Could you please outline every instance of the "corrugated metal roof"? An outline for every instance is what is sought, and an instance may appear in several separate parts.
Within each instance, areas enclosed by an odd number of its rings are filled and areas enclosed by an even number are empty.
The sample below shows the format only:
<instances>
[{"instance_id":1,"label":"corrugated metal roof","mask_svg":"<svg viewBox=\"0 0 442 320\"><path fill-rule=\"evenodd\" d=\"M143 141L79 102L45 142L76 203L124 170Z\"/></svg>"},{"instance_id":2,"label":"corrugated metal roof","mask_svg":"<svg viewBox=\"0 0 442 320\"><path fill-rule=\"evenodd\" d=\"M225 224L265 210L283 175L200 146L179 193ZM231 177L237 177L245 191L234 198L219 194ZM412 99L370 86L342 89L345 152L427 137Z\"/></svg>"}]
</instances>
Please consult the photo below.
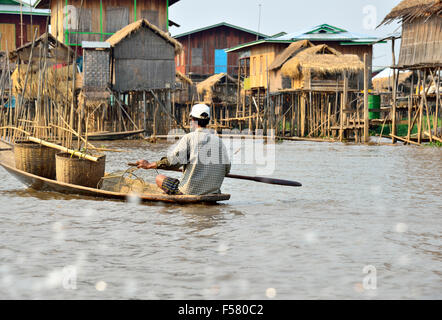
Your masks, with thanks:
<instances>
[{"instance_id":1,"label":"corrugated metal roof","mask_svg":"<svg viewBox=\"0 0 442 320\"><path fill-rule=\"evenodd\" d=\"M82 48L109 48L111 47L110 43L106 42L96 41L82 41Z\"/></svg>"},{"instance_id":2,"label":"corrugated metal roof","mask_svg":"<svg viewBox=\"0 0 442 320\"><path fill-rule=\"evenodd\" d=\"M233 52L239 50L240 50L253 46L260 44L267 43L291 43L296 41L298 40L276 40L272 38L265 38L267 39L263 39L247 43L236 46L225 51L228 52Z\"/></svg>"},{"instance_id":3,"label":"corrugated metal roof","mask_svg":"<svg viewBox=\"0 0 442 320\"><path fill-rule=\"evenodd\" d=\"M211 29L218 27L224 26L228 27L242 31L256 35L262 38L266 38L269 36L264 34L260 33L247 29L230 24L225 22L222 22L217 24L193 30L188 32L173 36L174 38L178 38L192 34L203 31Z\"/></svg>"},{"instance_id":4,"label":"corrugated metal roof","mask_svg":"<svg viewBox=\"0 0 442 320\"><path fill-rule=\"evenodd\" d=\"M376 37L352 32L333 26L327 24L323 24L296 32L283 34L280 36L274 36L259 40L239 45L229 49L225 52L232 52L253 46L264 43L292 43L300 40L319 41L335 41L340 42L340 45L348 45L371 44L380 40Z\"/></svg>"},{"instance_id":5,"label":"corrugated metal roof","mask_svg":"<svg viewBox=\"0 0 442 320\"><path fill-rule=\"evenodd\" d=\"M35 0L33 6L36 7L49 7L49 4L50 0ZM181 0L169 0L168 5L169 3L169 7L176 3L180 1Z\"/></svg>"},{"instance_id":6,"label":"corrugated metal roof","mask_svg":"<svg viewBox=\"0 0 442 320\"><path fill-rule=\"evenodd\" d=\"M378 40L378 38L373 36L362 34L352 32L326 24L316 26L292 33L289 33L280 37L272 38L274 40L299 40L322 41L339 41L364 42L373 42Z\"/></svg>"},{"instance_id":7,"label":"corrugated metal roof","mask_svg":"<svg viewBox=\"0 0 442 320\"><path fill-rule=\"evenodd\" d=\"M22 14L27 14L40 15L49 16L50 14L50 10L48 9L39 9L31 8L25 5L23 5L21 9ZM18 4L16 5L0 4L0 13L15 14L20 14L20 5Z\"/></svg>"}]
</instances>

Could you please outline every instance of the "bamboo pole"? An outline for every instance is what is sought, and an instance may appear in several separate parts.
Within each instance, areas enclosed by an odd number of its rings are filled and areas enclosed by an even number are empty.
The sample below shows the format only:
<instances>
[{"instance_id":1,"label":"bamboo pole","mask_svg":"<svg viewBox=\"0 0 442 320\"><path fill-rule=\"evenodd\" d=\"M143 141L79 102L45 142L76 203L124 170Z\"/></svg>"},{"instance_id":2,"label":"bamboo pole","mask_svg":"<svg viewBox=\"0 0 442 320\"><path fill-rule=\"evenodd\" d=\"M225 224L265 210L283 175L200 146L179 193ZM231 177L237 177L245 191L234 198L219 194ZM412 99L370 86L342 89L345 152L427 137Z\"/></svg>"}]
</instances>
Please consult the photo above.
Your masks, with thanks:
<instances>
[{"instance_id":1,"label":"bamboo pole","mask_svg":"<svg viewBox=\"0 0 442 320\"><path fill-rule=\"evenodd\" d=\"M60 151L74 155L80 158L83 158L91 161L96 162L99 160L97 157L91 156L81 152L69 149L65 147L55 144L45 141L41 139L30 136L29 135L28 140L32 141L54 149L60 150Z\"/></svg>"},{"instance_id":2,"label":"bamboo pole","mask_svg":"<svg viewBox=\"0 0 442 320\"><path fill-rule=\"evenodd\" d=\"M396 94L397 90L396 77L396 70L394 69L393 72L393 80L392 78L393 83L392 85L393 91L392 95L393 101L391 114L392 122L392 144L396 143L395 134L396 136ZM395 39L393 36L392 41L392 63L393 67L397 66L396 65L395 50Z\"/></svg>"},{"instance_id":3,"label":"bamboo pole","mask_svg":"<svg viewBox=\"0 0 442 320\"><path fill-rule=\"evenodd\" d=\"M433 123L434 135L437 136L438 132L439 109L440 99L440 68L438 68L437 71L437 77L435 78L431 69L430 71L430 75L431 73L432 80L435 85L436 100L435 111L433 118ZM429 129L430 131L431 133L431 129Z\"/></svg>"},{"instance_id":4,"label":"bamboo pole","mask_svg":"<svg viewBox=\"0 0 442 320\"><path fill-rule=\"evenodd\" d=\"M74 150L43 140L42 139L31 136L31 133L28 132L20 128L16 127L9 126L6 128L22 132L26 135L28 140L48 147L51 148L62 151L62 152L69 153L78 157L81 158L96 162L99 160L98 158L78 151Z\"/></svg>"},{"instance_id":5,"label":"bamboo pole","mask_svg":"<svg viewBox=\"0 0 442 320\"><path fill-rule=\"evenodd\" d=\"M346 108L348 96L348 78L346 73L344 71L344 81L343 94L341 98L340 120L339 140L342 142L344 137L344 122L346 122L346 115L344 111Z\"/></svg>"},{"instance_id":6,"label":"bamboo pole","mask_svg":"<svg viewBox=\"0 0 442 320\"><path fill-rule=\"evenodd\" d=\"M369 68L368 54L366 52L364 55L364 143L368 143L370 139L369 134L369 111L368 100L368 96Z\"/></svg>"},{"instance_id":7,"label":"bamboo pole","mask_svg":"<svg viewBox=\"0 0 442 320\"><path fill-rule=\"evenodd\" d=\"M431 131L430 114L428 106L428 100L427 102L426 92L424 91L423 95L424 105L426 110L427 118L426 116L427 122L427 124L429 132L429 136L430 142L433 142ZM431 87L431 85L428 86Z\"/></svg>"},{"instance_id":8,"label":"bamboo pole","mask_svg":"<svg viewBox=\"0 0 442 320\"><path fill-rule=\"evenodd\" d=\"M425 130L424 135L425 135L429 137L432 136L433 139L434 140L439 141L437 142L442 142L442 139L435 136L433 136L428 132L426 131Z\"/></svg>"},{"instance_id":9,"label":"bamboo pole","mask_svg":"<svg viewBox=\"0 0 442 320\"><path fill-rule=\"evenodd\" d=\"M305 94L301 94L300 97L301 101L301 106L300 121L300 125L301 131L300 133L301 137L304 137L305 135L306 128L305 128L306 110L306 103Z\"/></svg>"},{"instance_id":10,"label":"bamboo pole","mask_svg":"<svg viewBox=\"0 0 442 320\"><path fill-rule=\"evenodd\" d=\"M330 139L330 135L331 121L330 123L331 117L331 103L329 100L328 104L327 119L327 135Z\"/></svg>"},{"instance_id":11,"label":"bamboo pole","mask_svg":"<svg viewBox=\"0 0 442 320\"><path fill-rule=\"evenodd\" d=\"M153 90L150 90L150 92L158 104L168 116L172 118L177 124L179 126L187 133L190 131L182 125L175 117L175 116L170 113L167 109L161 102L155 94Z\"/></svg>"},{"instance_id":12,"label":"bamboo pole","mask_svg":"<svg viewBox=\"0 0 442 320\"><path fill-rule=\"evenodd\" d=\"M438 134L438 130L439 114L440 98L441 100L440 93L440 68L438 68L437 73L436 92L436 108L434 118L435 123L434 128L436 137Z\"/></svg>"},{"instance_id":13,"label":"bamboo pole","mask_svg":"<svg viewBox=\"0 0 442 320\"><path fill-rule=\"evenodd\" d=\"M426 70L424 70L422 80L422 92L420 95L420 105L419 114L418 133L418 143L421 143L422 139L422 135L423 119L424 98L424 96L426 89Z\"/></svg>"},{"instance_id":14,"label":"bamboo pole","mask_svg":"<svg viewBox=\"0 0 442 320\"><path fill-rule=\"evenodd\" d=\"M410 140L411 130L411 124L412 118L411 120L412 110L412 99L413 99L412 95L408 97L408 126L407 135L407 139Z\"/></svg>"},{"instance_id":15,"label":"bamboo pole","mask_svg":"<svg viewBox=\"0 0 442 320\"><path fill-rule=\"evenodd\" d=\"M406 142L410 144L418 145L420 146L421 144L419 142L417 143L413 141L406 139L405 138L396 136L397 135L390 134L390 136L398 140L400 140L404 142Z\"/></svg>"}]
</instances>

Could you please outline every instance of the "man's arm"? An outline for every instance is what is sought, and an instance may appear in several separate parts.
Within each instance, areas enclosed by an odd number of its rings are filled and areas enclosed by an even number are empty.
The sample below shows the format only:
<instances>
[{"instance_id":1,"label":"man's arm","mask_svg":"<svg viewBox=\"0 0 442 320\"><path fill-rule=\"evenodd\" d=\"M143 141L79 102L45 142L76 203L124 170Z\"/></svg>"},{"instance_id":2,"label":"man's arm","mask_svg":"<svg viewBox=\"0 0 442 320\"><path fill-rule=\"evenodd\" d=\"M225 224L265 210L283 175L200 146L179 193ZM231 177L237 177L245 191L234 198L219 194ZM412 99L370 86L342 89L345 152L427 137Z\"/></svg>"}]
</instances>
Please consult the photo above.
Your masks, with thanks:
<instances>
[{"instance_id":1,"label":"man's arm","mask_svg":"<svg viewBox=\"0 0 442 320\"><path fill-rule=\"evenodd\" d=\"M175 170L179 169L182 165L181 164L171 165L167 157L163 157L161 160L154 162L149 162L145 160L140 160L136 163L138 167L138 168L143 169L149 170L154 169L171 170Z\"/></svg>"},{"instance_id":2,"label":"man's arm","mask_svg":"<svg viewBox=\"0 0 442 320\"><path fill-rule=\"evenodd\" d=\"M148 170L152 169L173 170L177 170L182 166L188 164L188 143L186 137L183 137L179 142L172 152L167 156L169 157L164 157L160 160L156 162L151 163L145 160L141 160L137 162L138 168L140 168Z\"/></svg>"}]
</instances>

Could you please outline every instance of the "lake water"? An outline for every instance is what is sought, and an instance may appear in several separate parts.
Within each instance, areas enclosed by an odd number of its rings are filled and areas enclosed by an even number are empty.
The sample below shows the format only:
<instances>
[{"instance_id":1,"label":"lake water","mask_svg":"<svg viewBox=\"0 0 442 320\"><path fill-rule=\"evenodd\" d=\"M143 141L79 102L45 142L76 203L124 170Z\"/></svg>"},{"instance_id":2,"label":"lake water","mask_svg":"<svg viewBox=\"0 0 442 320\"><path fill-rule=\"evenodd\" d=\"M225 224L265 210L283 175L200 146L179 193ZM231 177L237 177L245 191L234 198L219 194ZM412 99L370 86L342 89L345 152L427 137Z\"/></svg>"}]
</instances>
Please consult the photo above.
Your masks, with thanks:
<instances>
[{"instance_id":1,"label":"lake water","mask_svg":"<svg viewBox=\"0 0 442 320\"><path fill-rule=\"evenodd\" d=\"M303 188L292 188L226 179L222 190L232 195L231 200L216 206L199 205L139 204L135 201L120 202L28 190L4 169L0 169L0 299L442 299L442 186L442 149L429 147L348 145L337 143L285 142L275 146L276 164L272 177L303 182ZM124 149L126 153L108 153L107 171L123 169L126 163L142 158L154 161L165 155L168 145L135 141L119 142L95 144ZM248 165L234 164L231 173L255 175L255 167ZM154 171L142 173L146 180L153 179L155 175Z\"/></svg>"}]
</instances>

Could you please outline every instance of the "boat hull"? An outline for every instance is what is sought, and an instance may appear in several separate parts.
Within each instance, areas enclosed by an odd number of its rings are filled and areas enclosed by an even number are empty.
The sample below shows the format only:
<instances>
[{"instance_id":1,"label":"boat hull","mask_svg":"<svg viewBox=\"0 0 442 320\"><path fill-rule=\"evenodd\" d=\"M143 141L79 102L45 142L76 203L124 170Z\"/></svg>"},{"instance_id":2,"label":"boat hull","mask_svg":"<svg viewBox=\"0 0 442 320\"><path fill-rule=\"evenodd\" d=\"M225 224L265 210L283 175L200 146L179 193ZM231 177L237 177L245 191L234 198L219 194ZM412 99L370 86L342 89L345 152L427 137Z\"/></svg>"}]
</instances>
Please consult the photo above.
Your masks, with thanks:
<instances>
[{"instance_id":1,"label":"boat hull","mask_svg":"<svg viewBox=\"0 0 442 320\"><path fill-rule=\"evenodd\" d=\"M114 192L64 183L34 175L17 169L5 163L0 162L1 166L25 185L35 190L42 191L49 191L67 194L73 194L101 198L127 201L129 195L125 193ZM144 194L139 196L140 201L145 202L161 202L183 204L210 203L215 203L229 200L231 196L227 194L205 195L200 196L186 195L179 195L173 196L165 194Z\"/></svg>"}]
</instances>

